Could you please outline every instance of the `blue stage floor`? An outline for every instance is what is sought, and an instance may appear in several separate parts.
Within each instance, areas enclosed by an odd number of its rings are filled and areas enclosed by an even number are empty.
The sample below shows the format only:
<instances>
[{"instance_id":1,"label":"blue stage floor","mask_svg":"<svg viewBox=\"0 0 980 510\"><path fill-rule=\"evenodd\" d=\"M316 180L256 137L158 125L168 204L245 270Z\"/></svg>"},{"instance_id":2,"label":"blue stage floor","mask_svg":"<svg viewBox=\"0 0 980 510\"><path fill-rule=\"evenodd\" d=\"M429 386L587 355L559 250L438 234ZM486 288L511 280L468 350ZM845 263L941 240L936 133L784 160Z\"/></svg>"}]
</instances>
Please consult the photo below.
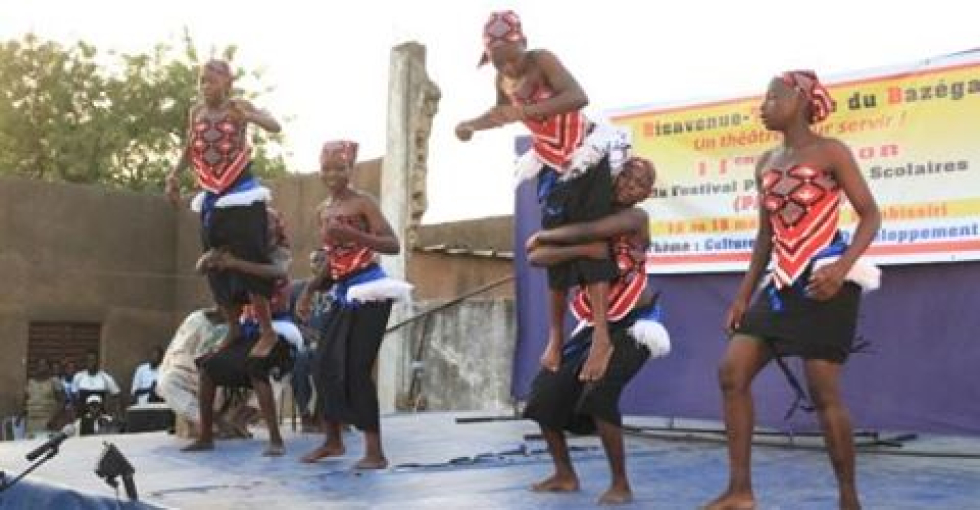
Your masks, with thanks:
<instances>
[{"instance_id":1,"label":"blue stage floor","mask_svg":"<svg viewBox=\"0 0 980 510\"><path fill-rule=\"evenodd\" d=\"M607 466L596 438L575 438L573 455L583 487L575 494L540 494L528 492L527 486L550 473L550 462L540 441L524 436L538 432L532 422L510 421L458 424L453 419L461 414L430 413L387 417L383 421L386 449L393 468L381 472L359 473L349 470L360 452L359 435L348 435L348 456L314 465L303 465L296 460L320 441L320 436L286 432L287 456L274 459L261 457L265 433L260 429L255 440L220 441L215 452L187 454L176 451L184 442L161 433L68 439L57 457L28 478L31 482L0 495L0 508L117 508L114 492L92 472L104 438L116 444L137 469L137 483L142 500L152 506L195 509L248 509L311 508L334 509L591 509L608 482ZM865 508L886 510L940 509L959 510L980 509L980 438L919 437L902 445L862 449L858 461L859 485ZM715 433L656 433L654 437L628 436L629 466L636 502L623 508L664 509L694 509L716 495L726 483L725 452ZM834 509L836 501L833 477L826 457L813 438L795 441L800 448L786 448L787 439L775 438L772 445L754 450L754 474L760 509ZM10 475L27 466L22 456L37 443L0 443L0 467ZM628 424L661 426L664 420L632 418ZM946 458L909 456L916 453L944 453ZM684 427L712 427L718 424L683 422ZM876 454L871 451L910 454L901 456ZM974 454L974 458L952 458L962 454ZM47 497L60 496L58 504Z\"/></svg>"}]
</instances>

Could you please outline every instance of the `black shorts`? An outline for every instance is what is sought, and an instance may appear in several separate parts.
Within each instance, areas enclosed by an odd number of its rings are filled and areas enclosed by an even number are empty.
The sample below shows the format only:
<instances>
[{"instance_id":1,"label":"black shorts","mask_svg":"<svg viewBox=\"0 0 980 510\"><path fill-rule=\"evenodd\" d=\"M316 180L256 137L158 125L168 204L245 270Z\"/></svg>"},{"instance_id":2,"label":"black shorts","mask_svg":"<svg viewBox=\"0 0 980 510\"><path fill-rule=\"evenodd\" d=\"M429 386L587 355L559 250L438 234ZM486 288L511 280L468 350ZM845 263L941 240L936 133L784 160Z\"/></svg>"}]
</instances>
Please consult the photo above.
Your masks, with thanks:
<instances>
[{"instance_id":1,"label":"black shorts","mask_svg":"<svg viewBox=\"0 0 980 510\"><path fill-rule=\"evenodd\" d=\"M252 388L252 378L262 380L267 380L272 377L278 380L287 373L291 372L295 359L294 347L281 337L267 356L260 358L249 357L249 354L259 338L254 335L247 338L241 337L233 341L232 345L212 355L205 355L197 359L196 363L201 371L205 372L217 386L237 388Z\"/></svg>"},{"instance_id":2,"label":"black shorts","mask_svg":"<svg viewBox=\"0 0 980 510\"><path fill-rule=\"evenodd\" d=\"M757 337L765 341L773 350L776 356L798 356L804 359L820 359L840 363L846 361L854 344L861 293L861 287L851 282L845 282L839 292L829 300L821 301L807 297L798 285L783 288L777 292L781 309L774 310L768 292L762 292L746 313L736 333ZM801 277L802 281L809 281L809 271Z\"/></svg>"},{"instance_id":3,"label":"black shorts","mask_svg":"<svg viewBox=\"0 0 980 510\"><path fill-rule=\"evenodd\" d=\"M259 264L271 264L269 249L267 210L265 202L255 202L246 206L217 207L212 210L208 223L202 221L201 238L203 248L205 252L213 248L222 248L227 250L238 259ZM270 298L274 289L274 280L232 271L208 271L207 276L212 293L216 302L223 306L248 303L250 293Z\"/></svg>"},{"instance_id":4,"label":"black shorts","mask_svg":"<svg viewBox=\"0 0 980 510\"><path fill-rule=\"evenodd\" d=\"M537 422L544 428L555 430L565 430L579 434L587 434L596 431L595 419L618 426L622 426L622 417L619 407L620 397L625 386L639 371L650 356L649 350L630 337L627 329L636 319L631 317L610 325L610 334L613 350L606 372L599 381L587 383L579 380L579 374L588 356L589 348L578 349L574 354L563 355L560 367L556 373L542 368L534 380L523 416ZM569 347L592 335L593 328L587 328L567 341Z\"/></svg>"},{"instance_id":5,"label":"black shorts","mask_svg":"<svg viewBox=\"0 0 980 510\"><path fill-rule=\"evenodd\" d=\"M551 229L568 224L592 221L607 216L613 212L613 189L611 173L608 157L604 157L598 164L588 169L584 174L564 182L556 182L549 191L541 192L542 224L543 229ZM613 280L618 273L615 261L611 258L601 260L585 259L575 260L551 266L547 270L549 289L564 289L585 284ZM547 167L539 174L539 190L545 180L554 179L556 173L554 169Z\"/></svg>"}]
</instances>

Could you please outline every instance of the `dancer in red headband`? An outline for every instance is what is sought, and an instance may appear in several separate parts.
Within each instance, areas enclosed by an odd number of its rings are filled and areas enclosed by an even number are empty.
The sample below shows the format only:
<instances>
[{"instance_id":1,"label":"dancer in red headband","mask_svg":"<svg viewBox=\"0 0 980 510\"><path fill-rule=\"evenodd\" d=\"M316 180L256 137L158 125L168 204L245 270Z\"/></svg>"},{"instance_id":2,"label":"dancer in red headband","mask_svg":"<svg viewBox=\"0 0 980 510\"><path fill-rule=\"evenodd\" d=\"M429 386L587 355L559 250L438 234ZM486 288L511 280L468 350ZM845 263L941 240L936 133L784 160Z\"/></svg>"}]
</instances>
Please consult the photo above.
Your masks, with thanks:
<instances>
[{"instance_id":1,"label":"dancer in red headband","mask_svg":"<svg viewBox=\"0 0 980 510\"><path fill-rule=\"evenodd\" d=\"M542 227L549 229L572 223L592 221L612 213L612 185L610 159L612 141L608 129L599 129L581 113L588 101L586 94L575 79L553 53L542 49L529 50L519 17L512 11L494 12L484 26L483 36L484 50L479 64L492 63L497 72L495 85L497 104L479 117L459 123L455 132L462 141L468 141L475 131L490 129L520 121L532 132L532 148L522 159L523 174L536 175L542 211ZM559 370L564 339L562 329L567 308L567 291L571 287L585 284L594 317L594 342L579 375L584 381L598 381L605 373L612 351L607 321L609 284L617 275L616 265L611 256L600 259L578 258L547 267L550 295L549 339L541 360L542 365L553 372Z\"/></svg>"},{"instance_id":2,"label":"dancer in red headband","mask_svg":"<svg viewBox=\"0 0 980 510\"><path fill-rule=\"evenodd\" d=\"M203 251L222 250L243 261L260 264L268 264L266 203L270 198L269 190L261 186L250 171L251 146L248 141L247 126L252 123L270 132L279 132L281 128L278 122L266 112L257 109L248 101L232 98L233 73L229 64L221 60L212 60L201 66L200 83L201 101L191 109L187 144L179 162L167 176L166 191L175 205L180 198L178 174L190 162L202 191L191 205L201 215ZM226 347L240 335L238 320L244 304L251 303L255 308L262 335L250 353L251 358L266 358L278 340L272 327L269 300L274 290L273 279L228 269L207 271L210 288L229 325L222 347Z\"/></svg>"},{"instance_id":3,"label":"dancer in red headband","mask_svg":"<svg viewBox=\"0 0 980 510\"><path fill-rule=\"evenodd\" d=\"M280 379L291 371L297 354L303 347L302 336L289 315L290 293L288 270L291 260L289 245L282 216L270 207L267 211L267 247L271 264L261 264L240 260L229 252L221 250L210 250L198 260L199 271L224 271L231 270L274 280L274 291L270 301L273 328L277 335L277 341L267 357L259 358L249 356L261 334L255 307L245 306L241 317L237 322L241 333L231 344L218 351L205 354L196 360L199 370L199 398L200 428L198 439L182 449L188 452L206 451L214 449L213 432L215 391L218 386L229 388L252 388L255 392L263 418L269 431L269 444L262 455L269 456L284 455L285 447L278 425L278 418L270 378Z\"/></svg>"},{"instance_id":4,"label":"dancer in red headband","mask_svg":"<svg viewBox=\"0 0 980 510\"><path fill-rule=\"evenodd\" d=\"M669 351L669 337L661 322L657 294L648 283L645 264L649 242L649 216L638 204L650 196L655 180L653 164L642 158L630 158L614 179L615 212L593 222L577 223L539 232L527 242L528 260L535 265L546 266L585 256L603 258L612 246L620 273L611 285L609 313L610 333L614 347L606 375L594 383L587 383L578 378L578 372L585 360L594 332L590 303L582 288L575 295L573 310L580 323L565 346L559 371L553 372L543 367L533 381L524 416L537 422L548 445L554 466L554 474L532 486L535 491L564 492L579 490L579 481L570 457L565 435L566 430L579 434L597 431L609 463L611 478L609 486L599 499L599 504L623 504L632 500L632 490L628 479L619 402L622 391L650 358L666 355Z\"/></svg>"},{"instance_id":5,"label":"dancer in red headband","mask_svg":"<svg viewBox=\"0 0 980 510\"><path fill-rule=\"evenodd\" d=\"M812 131L811 125L824 120L833 110L833 101L812 71L793 71L772 79L760 109L765 128L783 133L783 143L760 156L755 173L759 192L759 225L749 269L728 312L725 327L731 337L719 371L727 433L730 470L728 489L705 508L712 510L756 509L751 479L750 453L754 426L753 400L750 389L753 379L768 362L786 356L801 356L813 406L816 410L839 487L839 508L852 510L860 507L855 479L853 438L849 415L840 393L840 376L843 364L852 351L861 292L878 288L878 269L858 259L871 243L881 223L878 207L849 148L838 140L824 137ZM838 230L839 207L845 196L860 219L849 244ZM755 301L749 303L770 261L773 267Z\"/></svg>"},{"instance_id":6,"label":"dancer in red headband","mask_svg":"<svg viewBox=\"0 0 980 510\"><path fill-rule=\"evenodd\" d=\"M301 459L309 464L326 457L344 455L345 449L341 433L342 423L354 425L364 433L364 454L354 467L360 469L383 469L389 464L382 447L378 400L372 372L385 332L393 302L410 297L411 285L387 276L378 263L378 254L397 254L400 250L399 241L374 198L350 186L350 176L357 158L357 143L349 141L335 141L324 144L320 158L320 176L328 191L328 198L318 208L317 212L326 260L297 300L297 316L306 321L310 318L313 292L327 292L332 304L323 317L313 373L326 424L324 443Z\"/></svg>"}]
</instances>

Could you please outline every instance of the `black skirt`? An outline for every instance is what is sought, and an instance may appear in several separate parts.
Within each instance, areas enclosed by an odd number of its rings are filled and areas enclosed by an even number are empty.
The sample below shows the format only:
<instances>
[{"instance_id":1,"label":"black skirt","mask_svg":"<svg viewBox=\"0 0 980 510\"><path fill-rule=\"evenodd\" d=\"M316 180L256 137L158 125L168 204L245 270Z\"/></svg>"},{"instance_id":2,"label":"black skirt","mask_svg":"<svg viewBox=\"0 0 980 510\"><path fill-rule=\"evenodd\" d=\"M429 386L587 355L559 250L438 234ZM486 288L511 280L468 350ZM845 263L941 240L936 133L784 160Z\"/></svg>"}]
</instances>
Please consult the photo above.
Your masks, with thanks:
<instances>
[{"instance_id":1,"label":"black skirt","mask_svg":"<svg viewBox=\"0 0 980 510\"><path fill-rule=\"evenodd\" d=\"M227 250L238 259L259 264L271 263L268 235L266 203L262 202L255 202L246 206L216 207L209 213L206 222L202 213L201 236L202 246L205 252L213 248L222 248ZM274 280L233 271L207 271L208 282L215 300L219 305L244 304L249 302L249 293L271 298L274 288Z\"/></svg>"},{"instance_id":2,"label":"black skirt","mask_svg":"<svg viewBox=\"0 0 980 510\"><path fill-rule=\"evenodd\" d=\"M556 373L542 368L533 382L529 398L524 411L524 417L538 422L542 427L555 430L566 430L578 434L589 434L596 430L595 419L618 426L622 426L622 416L619 409L620 396L625 386L637 374L649 357L649 350L628 336L627 329L634 322L632 314L623 320L610 324L610 334L613 350L606 372L599 381L587 383L579 380L579 374L588 356L591 343L593 328L586 328L568 340L560 367Z\"/></svg>"},{"instance_id":3,"label":"black skirt","mask_svg":"<svg viewBox=\"0 0 980 510\"><path fill-rule=\"evenodd\" d=\"M350 424L364 431L378 431L380 427L378 398L372 372L386 329L392 306L391 300L344 306L336 305L325 313L316 355L313 364L313 376L326 420Z\"/></svg>"},{"instance_id":4,"label":"black skirt","mask_svg":"<svg viewBox=\"0 0 980 510\"><path fill-rule=\"evenodd\" d=\"M608 157L604 157L599 163L579 176L564 182L557 182L557 171L546 166L539 175L538 186L542 212L542 227L547 230L565 225L591 221L604 217L612 213L613 197L613 189L611 173ZM550 289L565 289L579 285L612 280L619 274L614 260L610 258L601 260L587 259L575 260L547 267L548 283Z\"/></svg>"},{"instance_id":5,"label":"black skirt","mask_svg":"<svg viewBox=\"0 0 980 510\"><path fill-rule=\"evenodd\" d=\"M294 349L290 343L280 337L273 348L266 357L258 358L250 357L249 354L258 340L258 335L234 340L231 345L215 354L202 356L195 361L199 369L205 372L217 386L233 388L252 388L252 377L263 381L273 376L277 380L292 370L295 358Z\"/></svg>"},{"instance_id":6,"label":"black skirt","mask_svg":"<svg viewBox=\"0 0 980 510\"><path fill-rule=\"evenodd\" d=\"M764 289L746 313L736 333L760 338L768 344L777 356L798 356L805 359L820 359L843 364L853 349L862 288L852 282L845 282L840 291L831 299L824 301L808 298L799 284L781 289L772 296L769 287ZM801 279L803 283L810 278L805 274Z\"/></svg>"}]
</instances>

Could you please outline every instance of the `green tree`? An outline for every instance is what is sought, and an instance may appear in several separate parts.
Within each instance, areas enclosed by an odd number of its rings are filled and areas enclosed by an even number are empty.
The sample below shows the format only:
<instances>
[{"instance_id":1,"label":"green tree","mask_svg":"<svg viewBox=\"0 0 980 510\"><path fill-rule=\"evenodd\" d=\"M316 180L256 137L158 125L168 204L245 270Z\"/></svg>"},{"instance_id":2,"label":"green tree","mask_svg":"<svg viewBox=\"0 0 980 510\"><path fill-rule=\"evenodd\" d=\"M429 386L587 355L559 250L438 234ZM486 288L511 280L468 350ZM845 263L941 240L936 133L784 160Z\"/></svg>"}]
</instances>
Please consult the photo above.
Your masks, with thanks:
<instances>
[{"instance_id":1,"label":"green tree","mask_svg":"<svg viewBox=\"0 0 980 510\"><path fill-rule=\"evenodd\" d=\"M163 189L164 178L179 156L186 132L190 107L196 101L199 59L190 36L185 34L179 49L170 44L159 44L148 53L100 55L95 47L80 41L67 47L29 35L19 40L0 43L0 174L15 174L39 179L101 184L135 190L158 191ZM253 129L253 172L262 177L274 177L285 173L285 164L278 147L281 137ZM262 73L254 72L238 83L254 84L253 88L236 91L238 96L250 99L271 89L261 86ZM223 49L221 56L233 62L234 46ZM191 185L190 173L184 173L187 185ZM238 68L239 78L247 74Z\"/></svg>"}]
</instances>

